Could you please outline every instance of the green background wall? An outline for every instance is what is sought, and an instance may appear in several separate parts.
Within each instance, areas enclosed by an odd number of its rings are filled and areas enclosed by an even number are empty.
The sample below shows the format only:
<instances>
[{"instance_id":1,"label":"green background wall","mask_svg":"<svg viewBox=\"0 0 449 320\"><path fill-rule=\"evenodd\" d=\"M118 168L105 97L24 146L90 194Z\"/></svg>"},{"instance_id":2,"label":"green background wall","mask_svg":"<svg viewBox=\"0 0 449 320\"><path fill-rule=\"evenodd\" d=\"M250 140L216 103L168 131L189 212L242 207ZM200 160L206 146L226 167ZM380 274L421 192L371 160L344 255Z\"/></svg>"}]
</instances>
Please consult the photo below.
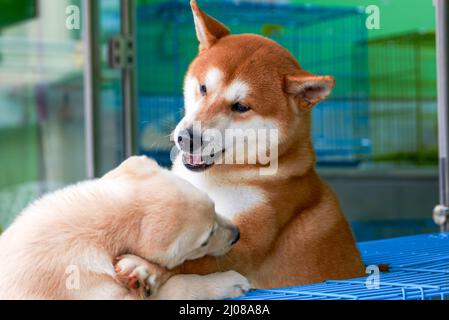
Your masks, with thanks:
<instances>
[{"instance_id":1,"label":"green background wall","mask_svg":"<svg viewBox=\"0 0 449 320\"><path fill-rule=\"evenodd\" d=\"M434 8L432 0L346 0L342 1L330 0L289 0L293 3L324 5L335 6L361 6L365 7L369 5L376 5L380 8L381 28L378 30L370 30L368 35L372 38L397 33L420 30L435 30Z\"/></svg>"},{"instance_id":2,"label":"green background wall","mask_svg":"<svg viewBox=\"0 0 449 320\"><path fill-rule=\"evenodd\" d=\"M358 6L365 7L369 5L376 5L380 8L381 20L381 28L378 30L369 30L369 37L375 37L410 31L423 30L435 30L434 8L432 0L339 0L290 0L291 3L304 4L335 6ZM138 0L137 3L141 4L157 2L159 0ZM201 0L197 1L201 6Z\"/></svg>"}]
</instances>

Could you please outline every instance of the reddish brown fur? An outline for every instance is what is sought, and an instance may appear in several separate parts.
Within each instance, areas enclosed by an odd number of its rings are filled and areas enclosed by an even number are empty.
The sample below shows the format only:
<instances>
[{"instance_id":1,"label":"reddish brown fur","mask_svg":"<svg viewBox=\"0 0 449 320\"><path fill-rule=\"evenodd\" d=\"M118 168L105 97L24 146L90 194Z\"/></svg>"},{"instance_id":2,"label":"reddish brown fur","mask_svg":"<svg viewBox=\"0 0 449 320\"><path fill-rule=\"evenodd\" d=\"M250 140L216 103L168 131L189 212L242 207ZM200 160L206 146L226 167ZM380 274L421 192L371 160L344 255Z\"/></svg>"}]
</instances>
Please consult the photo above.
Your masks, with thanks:
<instances>
[{"instance_id":1,"label":"reddish brown fur","mask_svg":"<svg viewBox=\"0 0 449 320\"><path fill-rule=\"evenodd\" d=\"M249 278L255 287L265 288L321 282L327 279L342 279L364 275L364 268L350 229L341 211L337 198L329 186L320 179L315 170L315 157L311 139L311 108L326 96L316 96L313 91L299 91L304 83L316 83L324 87L331 87L335 84L332 76L317 76L305 71L288 51L273 41L257 35L228 35L224 26L213 20L213 26L205 28L206 38L201 42L199 55L191 64L188 74L196 76L201 82L210 66L226 71L223 81L228 84L237 77L249 84L251 90L244 103L251 106L252 112L236 115L234 121L242 121L255 114L277 121L283 131L279 147L279 170L275 176L262 177L256 173L259 167L252 165L215 165L204 174L219 180L228 185L255 185L267 195L267 200L255 208L238 216L235 220L241 231L241 240L231 252L217 262L213 257L185 263L177 272L206 274L229 269L236 270ZM206 123L213 121L217 114L230 114L228 102L222 99L198 112L196 119ZM195 15L205 17L193 0L191 4Z\"/></svg>"}]
</instances>

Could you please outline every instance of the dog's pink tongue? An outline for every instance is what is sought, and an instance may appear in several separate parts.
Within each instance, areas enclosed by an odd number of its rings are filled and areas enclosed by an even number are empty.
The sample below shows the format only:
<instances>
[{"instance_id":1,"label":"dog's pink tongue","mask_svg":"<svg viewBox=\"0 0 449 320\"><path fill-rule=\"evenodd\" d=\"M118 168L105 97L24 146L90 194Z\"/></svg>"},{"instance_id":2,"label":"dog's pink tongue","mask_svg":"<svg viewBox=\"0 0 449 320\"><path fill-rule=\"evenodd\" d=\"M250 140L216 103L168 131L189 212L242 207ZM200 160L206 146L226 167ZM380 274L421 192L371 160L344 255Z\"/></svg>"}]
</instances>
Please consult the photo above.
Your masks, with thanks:
<instances>
[{"instance_id":1,"label":"dog's pink tongue","mask_svg":"<svg viewBox=\"0 0 449 320\"><path fill-rule=\"evenodd\" d=\"M188 158L188 163L191 165L198 165L202 164L202 158L200 154L189 154L187 158Z\"/></svg>"},{"instance_id":2,"label":"dog's pink tongue","mask_svg":"<svg viewBox=\"0 0 449 320\"><path fill-rule=\"evenodd\" d=\"M194 165L197 165L202 164L202 158L200 154L195 154L197 155L192 155L192 160Z\"/></svg>"}]
</instances>

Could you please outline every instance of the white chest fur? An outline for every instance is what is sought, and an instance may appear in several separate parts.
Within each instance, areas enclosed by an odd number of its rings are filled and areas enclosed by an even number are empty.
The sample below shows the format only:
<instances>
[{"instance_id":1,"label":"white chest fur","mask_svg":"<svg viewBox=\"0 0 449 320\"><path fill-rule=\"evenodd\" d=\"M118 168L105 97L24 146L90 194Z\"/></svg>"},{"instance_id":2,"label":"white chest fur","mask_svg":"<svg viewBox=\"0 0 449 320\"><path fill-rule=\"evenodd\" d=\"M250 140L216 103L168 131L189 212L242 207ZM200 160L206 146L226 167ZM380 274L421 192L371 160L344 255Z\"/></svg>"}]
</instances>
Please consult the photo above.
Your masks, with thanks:
<instances>
[{"instance_id":1,"label":"white chest fur","mask_svg":"<svg viewBox=\"0 0 449 320\"><path fill-rule=\"evenodd\" d=\"M240 214L244 214L254 208L262 202L263 202L263 194L259 190L254 187L244 186L217 186L205 190L213 200L215 202L216 212L230 219L234 218Z\"/></svg>"},{"instance_id":2,"label":"white chest fur","mask_svg":"<svg viewBox=\"0 0 449 320\"><path fill-rule=\"evenodd\" d=\"M173 167L173 172L182 178L188 181L201 190L207 193L209 196L215 203L216 212L230 219L232 219L241 214L244 214L256 207L266 200L262 191L256 187L244 185L233 185L221 183L217 180L200 173L194 173L185 168L182 163L176 163Z\"/></svg>"}]
</instances>

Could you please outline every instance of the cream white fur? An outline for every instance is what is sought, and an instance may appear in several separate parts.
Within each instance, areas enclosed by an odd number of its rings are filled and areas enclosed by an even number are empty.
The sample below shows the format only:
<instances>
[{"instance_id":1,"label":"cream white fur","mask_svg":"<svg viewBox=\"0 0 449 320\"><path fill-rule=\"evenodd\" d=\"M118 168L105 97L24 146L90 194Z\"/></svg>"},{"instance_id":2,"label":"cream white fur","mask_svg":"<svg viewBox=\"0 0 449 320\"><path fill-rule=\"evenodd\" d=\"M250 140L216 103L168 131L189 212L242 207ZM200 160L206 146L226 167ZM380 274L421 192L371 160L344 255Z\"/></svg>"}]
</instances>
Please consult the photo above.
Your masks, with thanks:
<instances>
[{"instance_id":1,"label":"cream white fur","mask_svg":"<svg viewBox=\"0 0 449 320\"><path fill-rule=\"evenodd\" d=\"M197 99L197 93L199 89L200 84L197 78L195 77L190 77L186 77L186 78L184 82L184 104L186 115L187 116L192 116L199 108L199 103Z\"/></svg>"},{"instance_id":2,"label":"cream white fur","mask_svg":"<svg viewBox=\"0 0 449 320\"><path fill-rule=\"evenodd\" d=\"M200 43L205 44L207 43L207 38L204 26L200 18L195 14L197 13L193 12L194 23L195 25L197 36L198 39Z\"/></svg>"},{"instance_id":3,"label":"cream white fur","mask_svg":"<svg viewBox=\"0 0 449 320\"><path fill-rule=\"evenodd\" d=\"M234 271L226 271L228 272L215 273L204 276L196 275L176 275L169 279L166 284L162 287L154 297L154 299L161 299L165 300L172 299L184 299L186 295L192 299L199 300L210 299L211 296L215 297L219 299L227 297L237 297L242 295L251 288L251 286L247 279L240 274Z\"/></svg>"},{"instance_id":4,"label":"cream white fur","mask_svg":"<svg viewBox=\"0 0 449 320\"><path fill-rule=\"evenodd\" d=\"M219 90L222 84L223 77L223 73L218 68L212 67L207 72L205 78L205 84L207 88L207 92L210 93L214 93Z\"/></svg>"},{"instance_id":5,"label":"cream white fur","mask_svg":"<svg viewBox=\"0 0 449 320\"><path fill-rule=\"evenodd\" d=\"M195 259L208 254L218 256L226 253L231 247L235 237L235 227L228 221L216 215L213 204L207 195L168 171L159 168L155 162L143 157L131 157L102 178L73 185L47 195L28 206L10 227L0 237L0 299L138 299L129 289L118 281L113 262L117 256L130 251L163 267L172 267L180 264L187 259ZM205 299L222 299L227 292L232 298L234 285L246 287L248 282L230 275L219 275L221 282L217 283L217 276L204 276L199 283L222 287L220 292L201 287L201 293L193 294L191 289L184 291L171 282L168 293L176 292L176 297L191 299L198 295ZM217 226L208 246L202 246L200 241L209 234L212 226ZM146 273L144 269L138 269L138 275L147 277L150 283L156 280ZM74 277L73 286L68 286L70 277Z\"/></svg>"},{"instance_id":6,"label":"cream white fur","mask_svg":"<svg viewBox=\"0 0 449 320\"><path fill-rule=\"evenodd\" d=\"M245 99L249 91L249 87L247 83L238 79L236 79L226 88L224 92L224 96L228 101L233 102L237 102L237 101Z\"/></svg>"},{"instance_id":7,"label":"cream white fur","mask_svg":"<svg viewBox=\"0 0 449 320\"><path fill-rule=\"evenodd\" d=\"M178 157L174 163L172 171L183 179L185 179L201 190L207 191L210 198L214 201L216 210L219 214L231 220L244 213L262 204L266 201L264 194L260 189L252 186L228 184L225 181L218 178L216 179L206 174L192 172L183 165L181 157ZM239 199L239 201L235 201L235 199Z\"/></svg>"}]
</instances>

